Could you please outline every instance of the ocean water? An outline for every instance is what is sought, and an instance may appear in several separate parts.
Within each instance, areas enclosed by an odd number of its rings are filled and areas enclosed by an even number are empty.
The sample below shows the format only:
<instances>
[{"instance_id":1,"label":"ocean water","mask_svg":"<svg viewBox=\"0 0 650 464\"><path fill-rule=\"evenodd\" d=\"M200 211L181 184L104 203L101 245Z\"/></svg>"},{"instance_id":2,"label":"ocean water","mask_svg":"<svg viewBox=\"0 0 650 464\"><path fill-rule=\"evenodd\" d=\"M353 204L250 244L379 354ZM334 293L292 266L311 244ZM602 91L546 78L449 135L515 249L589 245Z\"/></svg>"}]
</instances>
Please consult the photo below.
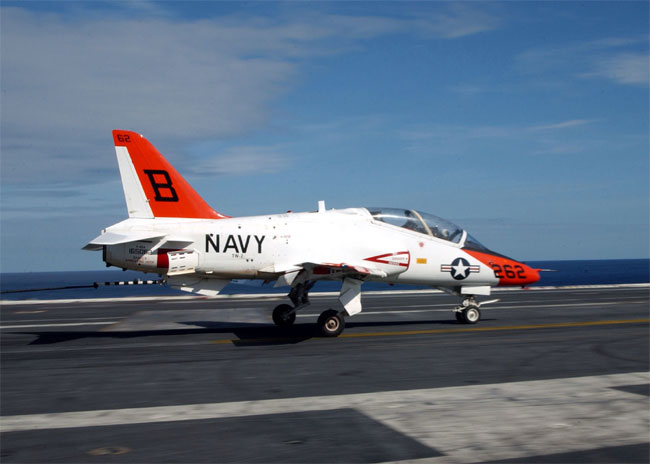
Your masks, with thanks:
<instances>
[{"instance_id":1,"label":"ocean water","mask_svg":"<svg viewBox=\"0 0 650 464\"><path fill-rule=\"evenodd\" d=\"M172 289L163 285L109 286L91 287L96 282L108 282L158 279L158 275L129 271L106 270L102 271L12 273L0 273L0 300L74 299L83 298L112 298L142 296L188 295L187 293ZM623 260L538 261L527 261L530 267L555 270L541 273L541 280L533 286L559 286L638 283L650 283L650 259L627 259ZM264 284L260 281L239 281L230 284L221 292L225 294L288 293L288 287L274 288L272 284ZM369 282L363 285L363 291L419 289L429 288L421 286L397 285ZM323 281L317 282L312 291L339 291L341 283ZM88 286L92 288L68 288L67 287Z\"/></svg>"}]
</instances>

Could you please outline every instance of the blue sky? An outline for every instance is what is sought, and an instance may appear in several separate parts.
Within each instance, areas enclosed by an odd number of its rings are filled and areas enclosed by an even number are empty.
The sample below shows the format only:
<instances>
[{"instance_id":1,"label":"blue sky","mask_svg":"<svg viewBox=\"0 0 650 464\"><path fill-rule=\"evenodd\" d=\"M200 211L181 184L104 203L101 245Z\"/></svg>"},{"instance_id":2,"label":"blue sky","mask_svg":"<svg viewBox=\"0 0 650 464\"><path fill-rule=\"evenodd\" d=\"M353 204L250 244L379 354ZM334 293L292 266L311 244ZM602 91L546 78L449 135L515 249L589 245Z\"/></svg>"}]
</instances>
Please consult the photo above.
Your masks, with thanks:
<instances>
[{"instance_id":1,"label":"blue sky","mask_svg":"<svg viewBox=\"0 0 650 464\"><path fill-rule=\"evenodd\" d=\"M149 2L4 2L1 8L1 196L0 269L4 272L102 269L101 255L80 250L100 229L127 217L110 130L129 129L145 134L217 211L233 216L314 210L322 198L328 207L375 206L410 207L451 219L469 230L490 248L523 260L647 258L649 254L648 2Z\"/></svg>"}]
</instances>

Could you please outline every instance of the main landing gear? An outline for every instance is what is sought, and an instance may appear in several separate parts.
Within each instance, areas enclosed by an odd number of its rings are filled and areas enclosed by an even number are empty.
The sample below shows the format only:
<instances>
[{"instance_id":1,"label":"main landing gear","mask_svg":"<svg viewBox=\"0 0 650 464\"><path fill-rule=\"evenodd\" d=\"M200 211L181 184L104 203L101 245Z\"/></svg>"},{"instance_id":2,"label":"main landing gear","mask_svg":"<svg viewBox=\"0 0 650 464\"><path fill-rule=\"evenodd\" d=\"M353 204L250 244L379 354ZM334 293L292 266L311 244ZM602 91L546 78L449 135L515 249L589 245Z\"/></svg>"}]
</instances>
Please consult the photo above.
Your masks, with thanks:
<instances>
[{"instance_id":1,"label":"main landing gear","mask_svg":"<svg viewBox=\"0 0 650 464\"><path fill-rule=\"evenodd\" d=\"M274 310L272 316L273 321L275 325L279 327L284 328L292 326L296 318L296 314L294 309L291 305L285 304L279 304Z\"/></svg>"},{"instance_id":2,"label":"main landing gear","mask_svg":"<svg viewBox=\"0 0 650 464\"><path fill-rule=\"evenodd\" d=\"M339 298L339 300L345 311L340 312L333 309L329 309L321 313L317 321L317 329L320 336L325 337L337 337L342 333L345 327L345 315L351 316L361 312L360 290L362 281L350 278L344 278ZM278 327L285 328L292 326L296 318L296 312L306 307L310 304L308 297L308 293L316 281L312 280L294 284L289 294L289 297L293 305L285 304L280 304L274 309L272 317L274 322Z\"/></svg>"},{"instance_id":3,"label":"main landing gear","mask_svg":"<svg viewBox=\"0 0 650 464\"><path fill-rule=\"evenodd\" d=\"M341 334L345 327L345 322L344 315L340 312L333 309L329 309L320 314L317 322L318 332L322 337L335 337ZM296 313L298 309L302 309L304 305L300 308L295 308L288 304L280 304L274 309L272 317L274 324L281 328L287 328L292 326L296 319Z\"/></svg>"},{"instance_id":4,"label":"main landing gear","mask_svg":"<svg viewBox=\"0 0 650 464\"><path fill-rule=\"evenodd\" d=\"M345 327L345 320L342 313L332 309L328 309L319 316L317 324L319 334L324 337L336 337L342 333Z\"/></svg>"}]
</instances>

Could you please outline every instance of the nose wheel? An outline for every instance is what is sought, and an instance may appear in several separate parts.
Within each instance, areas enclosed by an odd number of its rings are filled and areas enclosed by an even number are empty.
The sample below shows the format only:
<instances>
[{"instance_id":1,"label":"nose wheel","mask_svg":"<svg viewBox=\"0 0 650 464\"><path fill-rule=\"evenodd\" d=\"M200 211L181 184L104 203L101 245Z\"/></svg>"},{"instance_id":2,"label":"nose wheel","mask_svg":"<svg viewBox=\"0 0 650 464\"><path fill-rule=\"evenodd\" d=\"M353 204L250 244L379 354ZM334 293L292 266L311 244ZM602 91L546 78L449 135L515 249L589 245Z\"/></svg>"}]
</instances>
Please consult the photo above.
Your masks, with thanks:
<instances>
[{"instance_id":1,"label":"nose wheel","mask_svg":"<svg viewBox=\"0 0 650 464\"><path fill-rule=\"evenodd\" d=\"M499 299L477 302L473 295L471 295L464 299L462 304L454 309L454 313L456 316L456 320L462 324L475 324L481 320L481 311L479 307L487 304L496 303Z\"/></svg>"},{"instance_id":2,"label":"nose wheel","mask_svg":"<svg viewBox=\"0 0 650 464\"><path fill-rule=\"evenodd\" d=\"M468 324L475 324L479 321L481 316L480 311L478 306L469 306L455 312L456 318L459 323Z\"/></svg>"},{"instance_id":3,"label":"nose wheel","mask_svg":"<svg viewBox=\"0 0 650 464\"><path fill-rule=\"evenodd\" d=\"M479 308L481 304L490 304L499 301L498 299L487 301L480 303L477 302L474 296L470 296L462 302L462 304L454 309L455 316L457 321L462 324L476 324L481 319L481 313Z\"/></svg>"}]
</instances>

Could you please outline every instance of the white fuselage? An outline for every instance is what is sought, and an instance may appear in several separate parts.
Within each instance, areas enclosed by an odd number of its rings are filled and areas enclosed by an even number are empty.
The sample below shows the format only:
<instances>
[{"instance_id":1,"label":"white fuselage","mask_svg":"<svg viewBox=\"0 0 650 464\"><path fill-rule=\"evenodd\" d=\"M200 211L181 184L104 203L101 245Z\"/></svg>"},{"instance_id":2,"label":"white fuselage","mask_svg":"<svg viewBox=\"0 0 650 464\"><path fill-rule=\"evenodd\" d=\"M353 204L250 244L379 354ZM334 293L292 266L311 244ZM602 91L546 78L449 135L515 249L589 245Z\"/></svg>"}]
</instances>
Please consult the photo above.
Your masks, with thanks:
<instances>
[{"instance_id":1,"label":"white fuselage","mask_svg":"<svg viewBox=\"0 0 650 464\"><path fill-rule=\"evenodd\" d=\"M365 208L346 209L222 219L185 219L171 218L139 219L131 218L108 228L106 232L131 235L140 233L158 238L106 246L105 262L123 268L168 275L182 274L188 272L222 279L275 279L295 267L308 263L354 266L366 266L374 270L366 279L397 283L450 287L461 284L448 269L454 260L462 258L468 262L471 270L462 282L463 286L494 286L499 282L491 268L462 250L466 234L456 243L375 220ZM175 266L176 250L183 250L185 262L180 268Z\"/></svg>"}]
</instances>

